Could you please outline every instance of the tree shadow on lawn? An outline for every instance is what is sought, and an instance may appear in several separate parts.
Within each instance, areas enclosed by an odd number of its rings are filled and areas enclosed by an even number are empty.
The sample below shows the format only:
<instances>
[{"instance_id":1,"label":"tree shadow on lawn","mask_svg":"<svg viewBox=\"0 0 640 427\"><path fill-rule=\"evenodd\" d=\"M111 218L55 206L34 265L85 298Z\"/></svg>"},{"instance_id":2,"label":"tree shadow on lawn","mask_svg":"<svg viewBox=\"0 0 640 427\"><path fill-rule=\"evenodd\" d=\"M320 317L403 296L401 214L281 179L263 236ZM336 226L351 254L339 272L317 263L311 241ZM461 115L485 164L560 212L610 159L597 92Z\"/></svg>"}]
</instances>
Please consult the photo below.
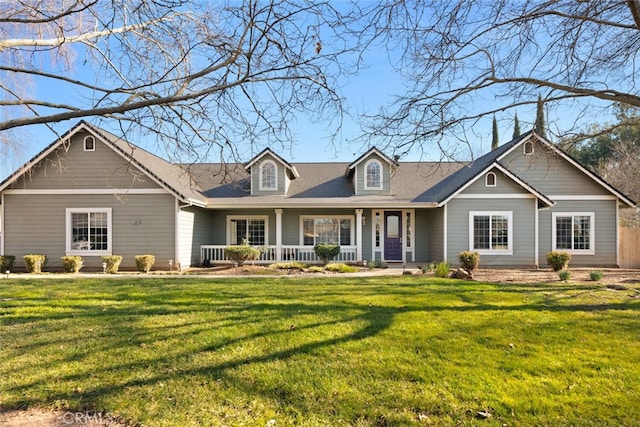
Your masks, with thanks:
<instances>
[{"instance_id":1,"label":"tree shadow on lawn","mask_svg":"<svg viewBox=\"0 0 640 427\"><path fill-rule=\"evenodd\" d=\"M95 409L95 404L130 389L151 386L185 377L200 376L217 381L227 379L234 382L233 387L255 394L261 393L251 383L244 384L233 371L247 365L291 360L301 355L312 355L333 347L374 337L389 329L401 313L455 311L459 312L514 311L599 312L610 310L640 310L640 301L609 302L600 304L572 303L562 296L565 292L602 290L602 286L546 286L533 292L545 291L550 294L534 302L514 302L508 305L486 302L487 292L475 288L448 284L444 286L398 282L393 285L366 284L310 295L307 287L295 290L295 284L257 294L249 288L193 289L188 286L166 289L156 286L147 293L131 293L115 287L112 295L96 304L96 296L78 294L57 302L49 297L30 297L5 301L5 314L11 314L11 307L39 309L48 301L48 307L60 309L38 315L8 316L1 323L8 327L52 328L52 323L61 322L57 331L69 332L55 339L45 332L42 340L3 350L5 363L20 367L4 375L20 375L20 371L42 370L44 375L29 381L15 381L4 389L11 397L0 405L0 411L38 406L59 406L61 401L77 410ZM202 366L187 366L182 362L196 355L224 353L264 339L274 339L276 347L261 346L251 355L243 355L227 360L215 360ZM62 345L76 349L70 353L61 350L58 357L36 364L20 366L20 359L35 352L45 352ZM530 292L531 288L510 284L491 289L491 293ZM182 341L186 344L161 353L153 349L154 343ZM64 366L73 362L85 363L73 372L57 376ZM114 362L107 365L93 363L93 357L108 354ZM450 304L424 302L424 295L434 295ZM284 392L281 396L265 395L264 397L280 399L283 405L292 404ZM97 329L95 337L82 336L90 325ZM146 321L156 318L166 322L150 325ZM132 356L131 362L125 357L115 358L114 353ZM304 413L307 409L299 401L297 411ZM83 384L80 390L67 384ZM45 396L33 390L47 389ZM416 295L423 295L423 300L416 300ZM396 296L387 303L382 302L392 296ZM271 301L264 302L266 294Z\"/></svg>"}]
</instances>

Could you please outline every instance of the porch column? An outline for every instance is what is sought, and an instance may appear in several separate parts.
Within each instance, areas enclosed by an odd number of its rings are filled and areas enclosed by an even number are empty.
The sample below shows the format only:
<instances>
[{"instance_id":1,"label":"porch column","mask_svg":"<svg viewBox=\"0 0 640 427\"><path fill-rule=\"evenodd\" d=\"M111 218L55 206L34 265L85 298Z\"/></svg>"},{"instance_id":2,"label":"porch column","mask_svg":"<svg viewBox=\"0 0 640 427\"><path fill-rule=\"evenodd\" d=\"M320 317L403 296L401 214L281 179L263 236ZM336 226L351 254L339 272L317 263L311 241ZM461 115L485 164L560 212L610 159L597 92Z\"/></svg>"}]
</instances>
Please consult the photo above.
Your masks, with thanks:
<instances>
[{"instance_id":1,"label":"porch column","mask_svg":"<svg viewBox=\"0 0 640 427\"><path fill-rule=\"evenodd\" d=\"M356 261L362 261L362 219L363 209L355 209L356 215Z\"/></svg>"},{"instance_id":2,"label":"porch column","mask_svg":"<svg viewBox=\"0 0 640 427\"><path fill-rule=\"evenodd\" d=\"M276 219L276 261L282 261L282 217L283 209L275 209Z\"/></svg>"}]
</instances>

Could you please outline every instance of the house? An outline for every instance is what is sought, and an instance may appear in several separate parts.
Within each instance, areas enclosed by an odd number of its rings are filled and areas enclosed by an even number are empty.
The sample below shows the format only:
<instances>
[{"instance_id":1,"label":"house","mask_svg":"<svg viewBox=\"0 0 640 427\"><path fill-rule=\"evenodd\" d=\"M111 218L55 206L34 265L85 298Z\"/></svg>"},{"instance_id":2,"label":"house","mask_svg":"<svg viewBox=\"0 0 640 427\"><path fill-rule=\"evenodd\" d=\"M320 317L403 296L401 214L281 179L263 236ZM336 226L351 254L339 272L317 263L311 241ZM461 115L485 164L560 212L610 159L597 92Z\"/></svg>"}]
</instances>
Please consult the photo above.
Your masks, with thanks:
<instances>
[{"instance_id":1,"label":"house","mask_svg":"<svg viewBox=\"0 0 640 427\"><path fill-rule=\"evenodd\" d=\"M172 164L90 123L80 122L0 184L1 206L1 253L16 256L17 267L22 267L22 256L29 253L46 254L49 269L61 268L62 255L83 255L86 268L101 268L101 255L123 255L122 268L133 268L136 254L154 254L157 268L184 267L224 261L224 246L247 242L262 249L261 261L266 263L286 260L317 261L312 247L318 242L333 242L341 245L340 261L425 262L447 260L456 264L458 253L467 250L479 251L482 266L546 266L545 254L553 249L573 253L572 265L613 266L619 264L618 209L635 206L634 202L536 133L530 131L470 163L442 162L399 162L373 147L351 162L292 164L268 148L244 164Z\"/></svg>"}]
</instances>

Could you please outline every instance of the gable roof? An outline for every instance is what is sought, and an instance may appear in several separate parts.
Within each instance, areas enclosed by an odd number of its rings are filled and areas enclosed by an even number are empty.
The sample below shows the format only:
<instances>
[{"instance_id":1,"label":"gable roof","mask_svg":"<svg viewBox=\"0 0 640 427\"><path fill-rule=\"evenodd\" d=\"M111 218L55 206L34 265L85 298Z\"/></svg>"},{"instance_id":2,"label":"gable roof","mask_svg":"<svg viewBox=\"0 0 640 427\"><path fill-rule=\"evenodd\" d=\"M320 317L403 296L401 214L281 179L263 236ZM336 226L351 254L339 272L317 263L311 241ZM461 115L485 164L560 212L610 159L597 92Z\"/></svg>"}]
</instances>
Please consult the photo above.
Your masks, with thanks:
<instances>
[{"instance_id":1,"label":"gable roof","mask_svg":"<svg viewBox=\"0 0 640 427\"><path fill-rule=\"evenodd\" d=\"M266 148L257 155L252 159L249 162L245 163L245 169L249 170L249 169L263 157L269 155L274 158L283 165L284 165L290 179L294 179L299 178L299 174L295 167L274 152L270 148Z\"/></svg>"},{"instance_id":2,"label":"gable roof","mask_svg":"<svg viewBox=\"0 0 640 427\"><path fill-rule=\"evenodd\" d=\"M82 131L86 131L104 143L129 162L141 170L155 182L180 200L186 203L191 203L202 206L206 206L206 200L202 195L200 190L191 178L187 171L179 165L171 163L159 157L104 130L84 121L81 121L36 155L0 184L0 191L4 190L73 136Z\"/></svg>"},{"instance_id":3,"label":"gable roof","mask_svg":"<svg viewBox=\"0 0 640 427\"><path fill-rule=\"evenodd\" d=\"M345 176L348 176L354 170L356 166L372 154L379 156L381 158L391 166L398 166L398 163L394 160L390 158L381 151L374 146L368 150L360 156L355 160L349 164L345 173Z\"/></svg>"}]
</instances>

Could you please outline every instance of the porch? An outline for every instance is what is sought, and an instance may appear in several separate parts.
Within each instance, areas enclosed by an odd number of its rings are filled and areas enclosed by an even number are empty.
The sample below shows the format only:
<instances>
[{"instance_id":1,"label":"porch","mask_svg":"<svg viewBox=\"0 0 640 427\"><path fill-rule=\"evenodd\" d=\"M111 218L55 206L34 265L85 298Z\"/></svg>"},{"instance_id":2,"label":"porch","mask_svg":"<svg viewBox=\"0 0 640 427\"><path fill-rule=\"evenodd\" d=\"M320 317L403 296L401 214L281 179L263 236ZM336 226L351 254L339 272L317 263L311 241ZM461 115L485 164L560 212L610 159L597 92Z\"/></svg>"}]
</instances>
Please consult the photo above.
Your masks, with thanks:
<instances>
[{"instance_id":1,"label":"porch","mask_svg":"<svg viewBox=\"0 0 640 427\"><path fill-rule=\"evenodd\" d=\"M261 253L259 259L254 263L263 264L268 264L278 262L291 262L320 263L321 261L316 255L312 246L292 245L282 245L279 250L277 245L259 246ZM211 264L229 263L230 262L225 256L224 250L228 245L202 245L200 248L200 263L207 261ZM340 252L333 260L337 262L352 263L358 262L357 251L357 246L340 246Z\"/></svg>"}]
</instances>

